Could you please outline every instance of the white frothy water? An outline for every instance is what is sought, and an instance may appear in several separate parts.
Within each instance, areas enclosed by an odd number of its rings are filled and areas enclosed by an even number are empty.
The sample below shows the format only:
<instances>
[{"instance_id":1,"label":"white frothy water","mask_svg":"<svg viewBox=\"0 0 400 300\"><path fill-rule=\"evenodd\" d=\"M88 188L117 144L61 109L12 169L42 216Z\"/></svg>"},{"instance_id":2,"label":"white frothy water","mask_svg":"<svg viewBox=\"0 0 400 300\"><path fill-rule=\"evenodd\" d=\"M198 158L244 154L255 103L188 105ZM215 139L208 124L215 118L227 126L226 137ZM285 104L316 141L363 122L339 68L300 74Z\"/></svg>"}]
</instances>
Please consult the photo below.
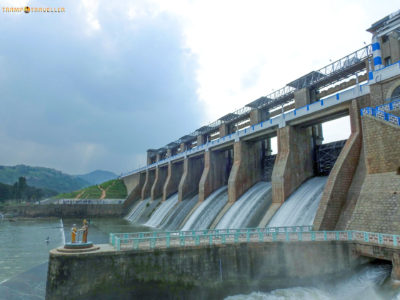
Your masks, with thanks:
<instances>
[{"instance_id":1,"label":"white frothy water","mask_svg":"<svg viewBox=\"0 0 400 300\"><path fill-rule=\"evenodd\" d=\"M269 223L267 227L291 226L312 225L318 208L327 179L327 177L315 177L308 180L304 183L286 200L275 214Z\"/></svg>"},{"instance_id":2,"label":"white frothy water","mask_svg":"<svg viewBox=\"0 0 400 300\"><path fill-rule=\"evenodd\" d=\"M167 215L170 210L177 204L178 200L178 194L174 194L163 202L161 204L152 215L148 221L144 224L145 226L154 227L158 227Z\"/></svg>"},{"instance_id":3,"label":"white frothy water","mask_svg":"<svg viewBox=\"0 0 400 300\"><path fill-rule=\"evenodd\" d=\"M271 201L271 182L259 182L252 187L237 200L224 215L216 227L218 229L244 228L247 227L253 218L253 216L259 212L260 207L264 204L270 205ZM269 203L263 203L268 201L269 199Z\"/></svg>"},{"instance_id":4,"label":"white frothy water","mask_svg":"<svg viewBox=\"0 0 400 300\"><path fill-rule=\"evenodd\" d=\"M136 222L138 220L145 209L146 205L149 203L150 199L151 198L146 198L148 199L142 200L131 210L131 212L126 216L126 220L127 220L132 223Z\"/></svg>"},{"instance_id":5,"label":"white frothy water","mask_svg":"<svg viewBox=\"0 0 400 300\"><path fill-rule=\"evenodd\" d=\"M201 203L195 211L186 222L181 230L183 231L192 230L200 230L209 228L212 222L223 207L227 203L228 199L228 195L227 186L224 186L213 192L210 196Z\"/></svg>"},{"instance_id":6,"label":"white frothy water","mask_svg":"<svg viewBox=\"0 0 400 300\"><path fill-rule=\"evenodd\" d=\"M198 194L190 199L182 201L175 206L173 211L168 215L160 225L160 227L166 230L179 230L181 224L185 218L193 208L196 204L198 201Z\"/></svg>"},{"instance_id":7,"label":"white frothy water","mask_svg":"<svg viewBox=\"0 0 400 300\"><path fill-rule=\"evenodd\" d=\"M366 300L397 299L398 295L389 295L383 291L381 286L383 282L390 274L390 267L379 265L370 265L365 267L360 271L348 279L328 285L323 285L312 287L295 287L275 290L266 293L262 292L256 292L246 295L237 295L224 298L227 300L283 300L302 299L307 300L311 299L322 300L341 300L345 299Z\"/></svg>"},{"instance_id":8,"label":"white frothy water","mask_svg":"<svg viewBox=\"0 0 400 300\"><path fill-rule=\"evenodd\" d=\"M60 221L60 225L61 237L62 245L60 246L64 246L66 242L64 227L63 221L61 217Z\"/></svg>"}]
</instances>

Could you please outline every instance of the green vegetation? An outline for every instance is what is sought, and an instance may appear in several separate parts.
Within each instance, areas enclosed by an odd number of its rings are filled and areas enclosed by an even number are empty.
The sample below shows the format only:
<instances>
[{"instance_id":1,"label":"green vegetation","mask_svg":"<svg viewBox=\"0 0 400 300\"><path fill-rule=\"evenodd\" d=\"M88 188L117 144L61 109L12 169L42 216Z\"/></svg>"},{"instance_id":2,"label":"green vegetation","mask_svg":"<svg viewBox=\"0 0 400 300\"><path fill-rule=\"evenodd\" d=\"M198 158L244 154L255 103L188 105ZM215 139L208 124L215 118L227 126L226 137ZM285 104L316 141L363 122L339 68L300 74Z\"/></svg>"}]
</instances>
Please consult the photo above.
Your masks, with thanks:
<instances>
[{"instance_id":1,"label":"green vegetation","mask_svg":"<svg viewBox=\"0 0 400 300\"><path fill-rule=\"evenodd\" d=\"M126 187L123 181L119 179L111 180L103 183L99 185L95 185L76 191L69 193L65 193L57 195L56 198L61 199L63 198L68 199L100 199L102 195L102 188L106 193L105 198L110 199L123 199L127 197L127 192Z\"/></svg>"},{"instance_id":2,"label":"green vegetation","mask_svg":"<svg viewBox=\"0 0 400 300\"><path fill-rule=\"evenodd\" d=\"M51 190L59 192L68 192L84 188L90 185L88 182L76 176L69 175L53 169L40 167L32 167L24 165L18 165L16 166L0 166L0 182L5 184L12 185L21 177L25 177L28 185L43 189Z\"/></svg>"},{"instance_id":3,"label":"green vegetation","mask_svg":"<svg viewBox=\"0 0 400 300\"><path fill-rule=\"evenodd\" d=\"M127 197L127 192L126 187L123 181L119 179L117 180L111 180L102 184L101 183L102 188L106 190L106 198L111 199L123 199Z\"/></svg>"},{"instance_id":4,"label":"green vegetation","mask_svg":"<svg viewBox=\"0 0 400 300\"><path fill-rule=\"evenodd\" d=\"M6 202L4 201L14 200L18 202L25 201L37 201L41 199L53 196L57 194L57 192L51 190L32 187L27 184L25 177L19 177L17 182L11 185L0 183L0 202Z\"/></svg>"}]
</instances>

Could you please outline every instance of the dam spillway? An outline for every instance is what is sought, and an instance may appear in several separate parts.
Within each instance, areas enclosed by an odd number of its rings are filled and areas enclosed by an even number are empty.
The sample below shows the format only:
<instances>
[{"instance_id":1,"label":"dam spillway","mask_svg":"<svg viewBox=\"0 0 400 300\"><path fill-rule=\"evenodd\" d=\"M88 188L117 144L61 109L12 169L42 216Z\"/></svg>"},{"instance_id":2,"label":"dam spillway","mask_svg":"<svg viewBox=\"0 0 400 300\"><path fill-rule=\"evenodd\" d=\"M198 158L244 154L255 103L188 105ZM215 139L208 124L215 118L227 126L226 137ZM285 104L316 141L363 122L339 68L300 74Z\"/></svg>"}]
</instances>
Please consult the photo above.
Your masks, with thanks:
<instances>
[{"instance_id":1,"label":"dam spillway","mask_svg":"<svg viewBox=\"0 0 400 300\"><path fill-rule=\"evenodd\" d=\"M327 179L327 177L314 177L305 182L286 200L275 214L268 224L269 227L294 226L301 226L312 225L318 208Z\"/></svg>"},{"instance_id":2,"label":"dam spillway","mask_svg":"<svg viewBox=\"0 0 400 300\"><path fill-rule=\"evenodd\" d=\"M190 199L185 200L178 203L174 208L166 219L161 224L161 228L165 230L179 230L184 220L192 209L194 208L198 201L198 194Z\"/></svg>"},{"instance_id":3,"label":"dam spillway","mask_svg":"<svg viewBox=\"0 0 400 300\"><path fill-rule=\"evenodd\" d=\"M219 212L228 201L228 196L227 187L223 186L210 195L205 201L201 203L189 218L181 229L182 231L195 229L196 230L209 228L209 227Z\"/></svg>"},{"instance_id":4,"label":"dam spillway","mask_svg":"<svg viewBox=\"0 0 400 300\"><path fill-rule=\"evenodd\" d=\"M154 227L158 227L162 222L172 208L177 204L178 200L178 196L177 193L166 200L162 202L160 206L153 212L150 218L144 225L147 226Z\"/></svg>"},{"instance_id":5,"label":"dam spillway","mask_svg":"<svg viewBox=\"0 0 400 300\"><path fill-rule=\"evenodd\" d=\"M260 221L261 217L260 213L266 212L271 203L272 198L271 191L271 183L267 182L259 182L251 188L236 201L224 215L217 225L217 229L239 228L256 227Z\"/></svg>"}]
</instances>

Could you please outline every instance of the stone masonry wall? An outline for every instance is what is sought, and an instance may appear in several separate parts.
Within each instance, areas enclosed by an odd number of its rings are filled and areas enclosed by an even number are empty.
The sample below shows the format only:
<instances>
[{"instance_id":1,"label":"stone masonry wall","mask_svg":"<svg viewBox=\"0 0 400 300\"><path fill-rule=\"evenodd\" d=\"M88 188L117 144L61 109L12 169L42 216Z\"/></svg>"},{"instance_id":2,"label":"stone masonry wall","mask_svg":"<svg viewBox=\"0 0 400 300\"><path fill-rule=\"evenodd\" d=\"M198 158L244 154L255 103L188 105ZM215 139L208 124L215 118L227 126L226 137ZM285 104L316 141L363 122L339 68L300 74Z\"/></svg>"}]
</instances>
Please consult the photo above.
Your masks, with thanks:
<instances>
[{"instance_id":1,"label":"stone masonry wall","mask_svg":"<svg viewBox=\"0 0 400 300\"><path fill-rule=\"evenodd\" d=\"M366 176L356 206L346 229L361 230L388 233L394 233L398 234L400 230L400 177L399 173L400 163L400 127L393 125L389 123L370 116L363 116L362 121L366 170Z\"/></svg>"},{"instance_id":2,"label":"stone masonry wall","mask_svg":"<svg viewBox=\"0 0 400 300\"><path fill-rule=\"evenodd\" d=\"M334 230L339 219L343 207L346 201L348 191L351 185L356 168L359 160L360 150L362 142L362 138L359 107L355 99L353 101L349 109L351 128L351 134L337 159L335 164L331 171L322 196L314 222L314 226L315 230Z\"/></svg>"}]
</instances>

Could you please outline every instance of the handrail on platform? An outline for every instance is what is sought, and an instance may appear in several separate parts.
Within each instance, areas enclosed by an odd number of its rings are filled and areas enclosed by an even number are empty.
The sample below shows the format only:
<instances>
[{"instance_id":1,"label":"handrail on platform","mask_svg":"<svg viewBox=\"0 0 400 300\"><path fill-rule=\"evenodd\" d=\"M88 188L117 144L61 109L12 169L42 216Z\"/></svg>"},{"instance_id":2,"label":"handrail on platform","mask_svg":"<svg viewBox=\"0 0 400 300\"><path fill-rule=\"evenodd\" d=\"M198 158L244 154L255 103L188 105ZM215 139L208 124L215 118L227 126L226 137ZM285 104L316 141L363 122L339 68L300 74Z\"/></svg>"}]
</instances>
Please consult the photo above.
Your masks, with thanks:
<instances>
[{"instance_id":1,"label":"handrail on platform","mask_svg":"<svg viewBox=\"0 0 400 300\"><path fill-rule=\"evenodd\" d=\"M291 227L283 227L240 229L207 230L191 231L156 232L128 233L110 233L110 244L115 247L117 251L126 250L144 250L148 249L208 245L227 244L233 244L247 242L282 242L305 241L354 241L373 244L384 245L395 247L399 247L400 236L398 235L357 231L352 230L348 231L312 231L312 226L295 226Z\"/></svg>"}]
</instances>

